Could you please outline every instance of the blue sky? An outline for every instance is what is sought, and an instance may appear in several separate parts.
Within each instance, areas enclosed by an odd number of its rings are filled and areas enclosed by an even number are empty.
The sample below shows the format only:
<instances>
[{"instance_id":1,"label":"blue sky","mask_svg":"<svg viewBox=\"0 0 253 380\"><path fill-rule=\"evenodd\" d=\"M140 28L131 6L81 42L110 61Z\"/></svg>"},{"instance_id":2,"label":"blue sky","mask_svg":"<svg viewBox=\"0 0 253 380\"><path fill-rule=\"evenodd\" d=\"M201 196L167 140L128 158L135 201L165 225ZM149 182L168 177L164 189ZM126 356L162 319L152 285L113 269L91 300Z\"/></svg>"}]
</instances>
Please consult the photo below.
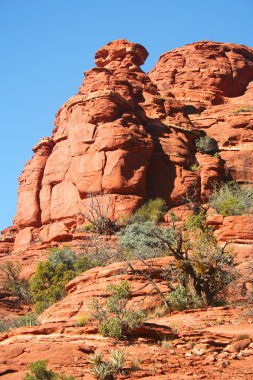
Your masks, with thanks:
<instances>
[{"instance_id":1,"label":"blue sky","mask_svg":"<svg viewBox=\"0 0 253 380\"><path fill-rule=\"evenodd\" d=\"M111 0L0 0L0 27L1 45L0 78L1 87L0 96L1 119L0 180L0 229L12 224L12 219L15 214L17 198L17 180L27 160L32 157L31 147L43 136L50 136L54 123L54 117L57 110L68 98L76 93L82 81L84 71L94 66L94 52L113 39L123 38L143 44L151 54L143 68L146 72L151 69L162 53L177 47L200 40L207 40L238 43L253 46L252 22L253 16L253 0L181 0L176 1L164 0L131 0L127 1Z\"/></svg>"}]
</instances>

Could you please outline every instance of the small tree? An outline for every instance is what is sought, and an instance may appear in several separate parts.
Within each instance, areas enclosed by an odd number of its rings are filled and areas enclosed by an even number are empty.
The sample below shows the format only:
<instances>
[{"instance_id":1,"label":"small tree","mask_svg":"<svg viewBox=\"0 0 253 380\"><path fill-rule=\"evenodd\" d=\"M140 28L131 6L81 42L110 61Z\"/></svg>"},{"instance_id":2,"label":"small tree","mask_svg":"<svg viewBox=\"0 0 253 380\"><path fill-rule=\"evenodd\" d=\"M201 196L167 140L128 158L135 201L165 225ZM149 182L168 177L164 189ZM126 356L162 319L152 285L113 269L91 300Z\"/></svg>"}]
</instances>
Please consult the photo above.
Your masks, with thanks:
<instances>
[{"instance_id":1,"label":"small tree","mask_svg":"<svg viewBox=\"0 0 253 380\"><path fill-rule=\"evenodd\" d=\"M144 314L139 311L137 312L127 307L127 303L131 295L129 282L125 281L121 281L120 285L111 285L106 288L111 294L105 302L101 302L99 299L95 298L92 300L91 307L92 314L95 320L99 321L99 333L104 336L108 336L113 338L120 339L129 334L134 328L138 326L143 322Z\"/></svg>"},{"instance_id":2,"label":"small tree","mask_svg":"<svg viewBox=\"0 0 253 380\"><path fill-rule=\"evenodd\" d=\"M203 136L205 137L199 137L196 141L196 149L202 153L212 154L218 151L218 146L216 140L207 136Z\"/></svg>"},{"instance_id":3,"label":"small tree","mask_svg":"<svg viewBox=\"0 0 253 380\"><path fill-rule=\"evenodd\" d=\"M91 193L89 195L89 204L86 212L82 214L85 219L93 226L93 230L99 234L106 235L111 235L115 233L118 229L117 225L109 216L109 211L111 204L111 194L105 194L101 193L95 195Z\"/></svg>"},{"instance_id":4,"label":"small tree","mask_svg":"<svg viewBox=\"0 0 253 380\"><path fill-rule=\"evenodd\" d=\"M39 262L37 266L35 275L30 279L30 287L32 296L35 303L35 310L39 314L47 308L64 297L66 294L65 287L68 282L81 273L89 269L98 265L97 261L85 255L77 255L67 247L63 247L62 249L53 249L47 261Z\"/></svg>"},{"instance_id":5,"label":"small tree","mask_svg":"<svg viewBox=\"0 0 253 380\"><path fill-rule=\"evenodd\" d=\"M233 255L226 250L227 243L222 248L214 237L211 228L205 228L203 215L196 221L192 221L193 225L191 228L191 223L182 227L177 226L176 219L172 217L172 226L168 228L163 228L150 224L145 226L145 232L146 236L143 237L142 228L136 228L134 234L129 234L132 232L128 226L122 234L121 241L122 246L135 254L135 258L139 253L139 258L144 263L143 258L157 257L156 250L153 250L149 242L157 241L161 244L163 248L162 252L173 256L175 261L175 265L171 265L164 271L170 291L175 292L178 285L180 285L185 289L186 293L191 295L187 302L191 299L196 301L197 299L208 306L214 304L221 290L224 294L228 284L232 281L234 264ZM160 292L158 287L146 273L142 272L146 278L160 296L166 305L170 304L170 297L165 299L164 295ZM127 261L128 267L135 273L141 274L140 271L136 270L131 262Z\"/></svg>"},{"instance_id":6,"label":"small tree","mask_svg":"<svg viewBox=\"0 0 253 380\"><path fill-rule=\"evenodd\" d=\"M7 261L7 262L0 266L0 271L2 272L3 276L3 283L4 289L8 290L16 297L20 300L25 301L23 302L30 303L31 301L31 295L29 289L29 285L27 280L23 278L20 278L21 267L22 266L18 264L16 265L11 261Z\"/></svg>"}]
</instances>

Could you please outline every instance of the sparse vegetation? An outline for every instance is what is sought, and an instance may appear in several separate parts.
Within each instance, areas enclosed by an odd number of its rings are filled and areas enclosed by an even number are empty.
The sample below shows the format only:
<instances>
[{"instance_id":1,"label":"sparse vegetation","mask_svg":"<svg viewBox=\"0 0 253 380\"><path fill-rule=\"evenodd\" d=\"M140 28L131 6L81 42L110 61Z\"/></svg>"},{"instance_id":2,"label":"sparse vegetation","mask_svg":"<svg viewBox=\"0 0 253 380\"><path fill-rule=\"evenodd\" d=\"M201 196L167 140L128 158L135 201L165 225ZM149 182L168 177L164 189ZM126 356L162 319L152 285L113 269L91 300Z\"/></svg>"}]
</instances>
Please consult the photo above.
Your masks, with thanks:
<instances>
[{"instance_id":1,"label":"sparse vegetation","mask_svg":"<svg viewBox=\"0 0 253 380\"><path fill-rule=\"evenodd\" d=\"M89 194L89 205L87 206L87 210L83 215L85 219L89 222L88 227L85 227L90 231L92 230L101 235L111 235L118 231L119 227L109 216L109 210L111 203L111 194L105 194L101 192L100 194Z\"/></svg>"},{"instance_id":2,"label":"sparse vegetation","mask_svg":"<svg viewBox=\"0 0 253 380\"><path fill-rule=\"evenodd\" d=\"M192 216L183 227L178 227L175 221L171 227L163 228L156 226L149 222L141 225L129 225L122 234L121 241L121 245L134 253L134 257L144 261L145 258L158 257L157 250L157 245L159 248L159 256L166 255L173 255L175 260L175 265L170 265L165 271L165 276L171 293L165 300L163 295L159 290L157 286L148 275L143 272L143 274L161 297L167 307L179 309L191 307L198 307L203 304L206 305L214 305L221 291L225 296L225 290L233 278L232 274L234 266L233 255L226 250L226 245L221 247L214 237L211 229L206 227L204 214ZM134 274L133 264L128 262L130 268ZM142 228L145 227L145 236ZM140 275L141 271L135 271Z\"/></svg>"},{"instance_id":3,"label":"sparse vegetation","mask_svg":"<svg viewBox=\"0 0 253 380\"><path fill-rule=\"evenodd\" d=\"M218 146L216 140L207 136L203 136L205 137L200 137L197 139L195 143L196 147L197 150L202 153L213 154L218 151Z\"/></svg>"},{"instance_id":4,"label":"sparse vegetation","mask_svg":"<svg viewBox=\"0 0 253 380\"><path fill-rule=\"evenodd\" d=\"M23 316L20 316L16 318L10 320L2 319L0 322L0 332L8 331L15 328L27 326L34 326L38 325L37 319L37 315L33 313L30 312Z\"/></svg>"},{"instance_id":5,"label":"sparse vegetation","mask_svg":"<svg viewBox=\"0 0 253 380\"><path fill-rule=\"evenodd\" d=\"M121 372L124 366L125 360L125 351L123 350L112 350L110 351L111 357L111 361L110 359L113 368L116 372L117 373Z\"/></svg>"},{"instance_id":6,"label":"sparse vegetation","mask_svg":"<svg viewBox=\"0 0 253 380\"><path fill-rule=\"evenodd\" d=\"M3 285L4 289L10 291L14 297L26 303L30 303L31 301L31 295L29 289L29 284L27 280L23 278L20 277L21 268L22 267L18 264L15 265L12 261L7 261L2 265L0 266L0 270L2 274L3 281Z\"/></svg>"},{"instance_id":7,"label":"sparse vegetation","mask_svg":"<svg viewBox=\"0 0 253 380\"><path fill-rule=\"evenodd\" d=\"M134 371L136 371L140 369L141 361L141 359L137 357L138 358L134 358L131 364L131 369Z\"/></svg>"},{"instance_id":8,"label":"sparse vegetation","mask_svg":"<svg viewBox=\"0 0 253 380\"><path fill-rule=\"evenodd\" d=\"M97 234L93 234L93 235L89 237L88 245L90 249L90 252L86 251L88 256L88 254L96 261L99 266L102 266L110 264L116 261L120 261L120 256L118 251L118 247L116 245L110 244L108 245L105 241L101 236ZM87 245L82 245L81 247L84 251L87 250Z\"/></svg>"},{"instance_id":9,"label":"sparse vegetation","mask_svg":"<svg viewBox=\"0 0 253 380\"><path fill-rule=\"evenodd\" d=\"M155 199L151 199L139 208L130 218L130 223L152 222L153 224L157 224L162 221L165 213L166 213L167 209L166 203L163 199L157 198Z\"/></svg>"},{"instance_id":10,"label":"sparse vegetation","mask_svg":"<svg viewBox=\"0 0 253 380\"><path fill-rule=\"evenodd\" d=\"M165 337L161 342L161 347L163 347L163 348L168 350L169 349L172 347L172 343L171 340L167 340L169 339Z\"/></svg>"},{"instance_id":11,"label":"sparse vegetation","mask_svg":"<svg viewBox=\"0 0 253 380\"><path fill-rule=\"evenodd\" d=\"M65 295L65 285L72 279L81 273L93 267L98 265L97 261L85 255L77 255L71 251L67 246L60 249L53 249L47 261L40 262L38 263L35 275L30 279L30 286L31 292L35 305L35 311L39 314L47 308L64 297Z\"/></svg>"},{"instance_id":12,"label":"sparse vegetation","mask_svg":"<svg viewBox=\"0 0 253 380\"><path fill-rule=\"evenodd\" d=\"M233 182L229 182L222 185L219 189L215 190L211 198L211 204L218 212L218 213L224 215L222 216L239 215L253 213L253 188L249 187L240 187L237 183Z\"/></svg>"},{"instance_id":13,"label":"sparse vegetation","mask_svg":"<svg viewBox=\"0 0 253 380\"><path fill-rule=\"evenodd\" d=\"M253 105L251 104L246 104L248 105L243 105L233 111L234 114L237 114L247 112L253 112Z\"/></svg>"},{"instance_id":14,"label":"sparse vegetation","mask_svg":"<svg viewBox=\"0 0 253 380\"><path fill-rule=\"evenodd\" d=\"M111 350L110 352L111 356L109 360L110 361L104 361L101 353L98 353L90 356L90 364L92 365L91 372L97 379L104 380L114 379L114 374L120 373L123 369L125 361L125 351L123 350Z\"/></svg>"},{"instance_id":15,"label":"sparse vegetation","mask_svg":"<svg viewBox=\"0 0 253 380\"><path fill-rule=\"evenodd\" d=\"M81 327L85 326L91 318L90 317L88 314L80 314L77 318L77 322L75 324L76 326Z\"/></svg>"},{"instance_id":16,"label":"sparse vegetation","mask_svg":"<svg viewBox=\"0 0 253 380\"><path fill-rule=\"evenodd\" d=\"M127 302L131 295L130 285L127 281L123 281L118 285L111 285L106 288L111 294L104 302L96 298L93 299L91 305L91 311L92 315L99 323L98 329L101 335L111 337L117 339L122 339L131 332L134 328L138 326L143 322L144 318L144 313L140 311L135 311L127 306Z\"/></svg>"},{"instance_id":17,"label":"sparse vegetation","mask_svg":"<svg viewBox=\"0 0 253 380\"><path fill-rule=\"evenodd\" d=\"M48 370L47 368L48 362L47 360L41 360L34 362L30 363L29 367L30 373L26 374L23 380L74 380L76 379L72 376L68 376L61 373L57 373L52 370Z\"/></svg>"},{"instance_id":18,"label":"sparse vegetation","mask_svg":"<svg viewBox=\"0 0 253 380\"><path fill-rule=\"evenodd\" d=\"M146 312L146 319L150 319L163 317L168 311L168 309L163 305L162 305L151 309Z\"/></svg>"},{"instance_id":19,"label":"sparse vegetation","mask_svg":"<svg viewBox=\"0 0 253 380\"><path fill-rule=\"evenodd\" d=\"M201 168L201 166L197 164L194 164L190 166L189 169L190 171L195 172L199 171Z\"/></svg>"}]
</instances>

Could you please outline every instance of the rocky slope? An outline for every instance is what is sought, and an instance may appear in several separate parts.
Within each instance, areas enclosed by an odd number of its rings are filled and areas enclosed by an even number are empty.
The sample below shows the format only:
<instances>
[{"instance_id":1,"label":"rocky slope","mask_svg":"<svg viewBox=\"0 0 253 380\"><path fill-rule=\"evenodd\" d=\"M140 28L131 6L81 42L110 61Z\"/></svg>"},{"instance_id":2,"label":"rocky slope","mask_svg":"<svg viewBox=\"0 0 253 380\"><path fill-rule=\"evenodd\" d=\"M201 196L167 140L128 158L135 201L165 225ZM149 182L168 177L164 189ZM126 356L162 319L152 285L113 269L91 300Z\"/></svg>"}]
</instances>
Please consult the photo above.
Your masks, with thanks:
<instances>
[{"instance_id":1,"label":"rocky slope","mask_svg":"<svg viewBox=\"0 0 253 380\"><path fill-rule=\"evenodd\" d=\"M149 198L160 197L180 216L187 212L185 193L194 191L203 202L210 194L213 184L226 178L253 185L253 49L240 45L202 41L176 49L161 56L154 68L147 75L140 68L149 54L143 46L123 40L116 40L100 49L95 56L96 67L87 72L78 93L66 102L57 113L52 137L43 138L33 149L34 155L26 165L19 179L18 207L13 226L5 229L0 239L0 263L10 259L22 265L22 275L28 279L34 271L36 263L48 255L47 248L65 244L78 251L83 243L89 251L89 236L80 230L91 204L90 194L95 194L99 206L108 208L108 214L113 220L130 213ZM247 308L238 306L185 312L148 320L141 330L134 331L131 342L117 343L117 347L125 348L128 356L125 373L118 378L168 379L168 375L173 379L251 379L253 375L252 363L253 347L252 315ZM134 306L140 302L145 309L160 304L156 294L149 295L149 287L142 289L143 278L126 272L121 262L106 267L91 269L70 282L67 286L68 296L41 314L39 326L17 329L2 335L0 339L0 377L4 380L21 380L26 372L28 362L48 357L51 368L75 375L77 379L91 379L89 355L99 350L106 354L116 345L112 339L100 337L93 322L81 327L75 326L78 316L88 311L91 296L106 296L106 285L127 279L136 291L131 301ZM206 219L214 229L214 234L221 242L232 241L237 254L238 269L247 275L253 252L253 215L224 217L211 212ZM196 152L195 139L206 134L217 141L220 157ZM8 293L0 291L0 317L24 313L28 307L17 309ZM162 292L167 289L162 272L169 258L158 259L153 277ZM107 245L115 245L115 238L103 237ZM139 359L139 368L133 371L134 364ZM199 171L191 170L192 165L199 165ZM246 286L253 286L251 279Z\"/></svg>"}]
</instances>

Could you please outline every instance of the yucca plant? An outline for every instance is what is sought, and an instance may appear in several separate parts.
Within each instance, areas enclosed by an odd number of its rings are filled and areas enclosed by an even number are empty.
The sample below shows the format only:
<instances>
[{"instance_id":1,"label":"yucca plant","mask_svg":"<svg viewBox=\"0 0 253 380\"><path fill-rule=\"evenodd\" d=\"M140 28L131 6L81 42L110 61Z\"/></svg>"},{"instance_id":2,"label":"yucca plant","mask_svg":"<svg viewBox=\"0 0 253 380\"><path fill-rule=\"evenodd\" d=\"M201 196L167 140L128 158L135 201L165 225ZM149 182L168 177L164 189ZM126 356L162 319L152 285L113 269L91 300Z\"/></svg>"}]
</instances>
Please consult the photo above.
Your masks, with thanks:
<instances>
[{"instance_id":1,"label":"yucca plant","mask_svg":"<svg viewBox=\"0 0 253 380\"><path fill-rule=\"evenodd\" d=\"M102 354L100 353L96 353L90 356L90 361L89 359L90 364L95 365L101 364L103 362L102 358Z\"/></svg>"},{"instance_id":2,"label":"yucca plant","mask_svg":"<svg viewBox=\"0 0 253 380\"><path fill-rule=\"evenodd\" d=\"M98 379L103 380L109 380L113 379L113 369L111 363L103 362L95 364L94 364L90 372L93 375Z\"/></svg>"},{"instance_id":3,"label":"yucca plant","mask_svg":"<svg viewBox=\"0 0 253 380\"><path fill-rule=\"evenodd\" d=\"M113 368L116 372L121 372L124 366L125 360L125 350L112 350L110 351L111 357L110 361Z\"/></svg>"}]
</instances>

